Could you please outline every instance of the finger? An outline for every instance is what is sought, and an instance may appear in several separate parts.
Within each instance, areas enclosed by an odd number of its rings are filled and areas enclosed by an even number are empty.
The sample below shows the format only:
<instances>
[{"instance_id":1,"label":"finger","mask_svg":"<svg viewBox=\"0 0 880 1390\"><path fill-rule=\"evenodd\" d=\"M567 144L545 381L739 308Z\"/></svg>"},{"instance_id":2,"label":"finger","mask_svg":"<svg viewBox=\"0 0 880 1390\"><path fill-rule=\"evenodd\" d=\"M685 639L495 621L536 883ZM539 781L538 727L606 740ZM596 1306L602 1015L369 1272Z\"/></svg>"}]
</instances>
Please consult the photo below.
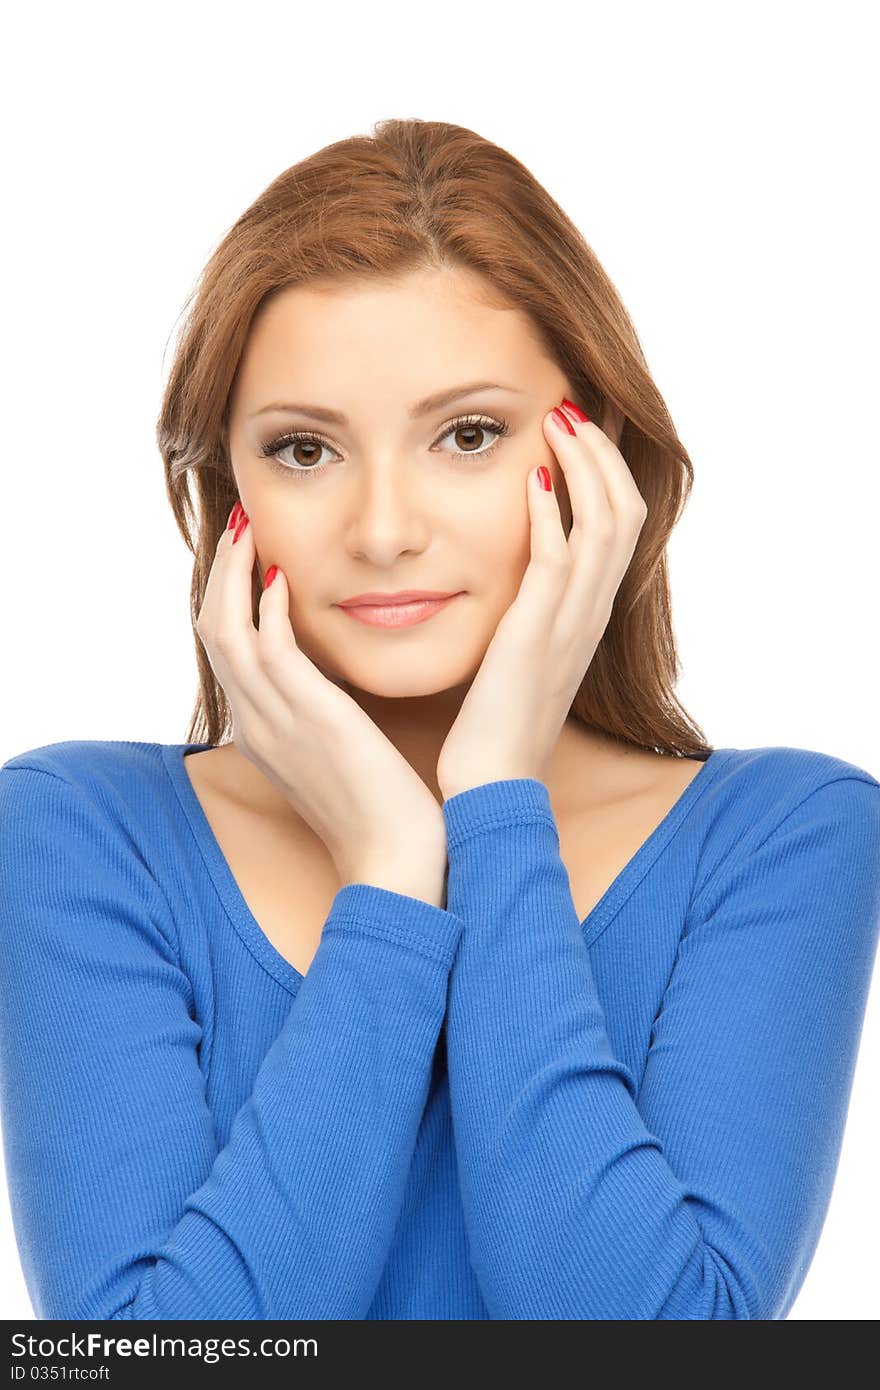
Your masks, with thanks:
<instances>
[{"instance_id":1,"label":"finger","mask_svg":"<svg viewBox=\"0 0 880 1390\"><path fill-rule=\"evenodd\" d=\"M570 563L570 554L561 516L558 495L553 487L551 471L545 464L530 470L528 481L528 497L531 529L530 538L532 559L546 560L550 567L557 568Z\"/></svg>"},{"instance_id":2,"label":"finger","mask_svg":"<svg viewBox=\"0 0 880 1390\"><path fill-rule=\"evenodd\" d=\"M345 691L346 683L340 676L335 675L313 656L308 656L299 645L290 616L289 589L285 573L275 564L268 568L259 604L259 626L258 643L266 674L279 691L289 696L292 680L309 681L316 673L324 680Z\"/></svg>"},{"instance_id":3,"label":"finger","mask_svg":"<svg viewBox=\"0 0 880 1390\"><path fill-rule=\"evenodd\" d=\"M563 416L568 425L559 423L553 411L544 416L543 425L545 436L553 449L563 471L572 511L572 526L568 544L577 550L586 538L609 527L613 520L610 501L605 485L603 473L581 435L576 431L586 429L586 425L576 425Z\"/></svg>"},{"instance_id":4,"label":"finger","mask_svg":"<svg viewBox=\"0 0 880 1390\"><path fill-rule=\"evenodd\" d=\"M221 547L228 534L237 522L241 512L241 504L237 500L230 513L226 526L218 538L212 563L205 586L197 620L198 633L204 644L205 635L213 630L214 616L219 608L219 592L225 551Z\"/></svg>"},{"instance_id":5,"label":"finger","mask_svg":"<svg viewBox=\"0 0 880 1390\"><path fill-rule=\"evenodd\" d=\"M238 500L231 511L226 526L218 538L213 561L206 584L199 616L199 624L211 630L216 627L216 619L226 610L225 597L225 579L228 574L230 553L234 535L244 514L241 504Z\"/></svg>"},{"instance_id":6,"label":"finger","mask_svg":"<svg viewBox=\"0 0 880 1390\"><path fill-rule=\"evenodd\" d=\"M601 473L610 505L620 516L625 516L645 505L630 470L616 445L600 427L590 420L580 421L567 415L577 438L585 444Z\"/></svg>"},{"instance_id":7,"label":"finger","mask_svg":"<svg viewBox=\"0 0 880 1390\"><path fill-rule=\"evenodd\" d=\"M532 601L555 606L559 603L572 568L572 555L564 530L557 496L553 487L549 468L542 465L530 470L527 480L527 493L530 521L530 559L522 578L518 592L519 608Z\"/></svg>"},{"instance_id":8,"label":"finger","mask_svg":"<svg viewBox=\"0 0 880 1390\"><path fill-rule=\"evenodd\" d=\"M614 501L609 479L614 480L613 470L600 459L598 441L605 441L602 457L615 448L592 422L566 419L571 431L560 428L552 412L545 424L563 468L572 504L572 570L567 587L557 607L556 618L559 626L587 632L609 609L626 565L632 555L631 530L627 520L634 510L631 502Z\"/></svg>"},{"instance_id":9,"label":"finger","mask_svg":"<svg viewBox=\"0 0 880 1390\"><path fill-rule=\"evenodd\" d=\"M252 595L253 572L256 555L253 527L246 512L241 509L237 520L225 530L218 544L218 557L221 561L218 579L220 607L224 622L228 622L232 630L246 639L252 649L257 635L253 620Z\"/></svg>"},{"instance_id":10,"label":"finger","mask_svg":"<svg viewBox=\"0 0 880 1390\"><path fill-rule=\"evenodd\" d=\"M289 612L289 588L284 571L274 564L267 569L259 604L259 621L258 644L263 658L279 664L284 658L299 651Z\"/></svg>"},{"instance_id":11,"label":"finger","mask_svg":"<svg viewBox=\"0 0 880 1390\"><path fill-rule=\"evenodd\" d=\"M239 703L242 696L255 708L264 707L266 681L258 662L257 631L253 621L251 589L255 551L252 526L241 508L237 519L233 508L229 522L219 538L199 618L200 635L216 676L231 703Z\"/></svg>"}]
</instances>

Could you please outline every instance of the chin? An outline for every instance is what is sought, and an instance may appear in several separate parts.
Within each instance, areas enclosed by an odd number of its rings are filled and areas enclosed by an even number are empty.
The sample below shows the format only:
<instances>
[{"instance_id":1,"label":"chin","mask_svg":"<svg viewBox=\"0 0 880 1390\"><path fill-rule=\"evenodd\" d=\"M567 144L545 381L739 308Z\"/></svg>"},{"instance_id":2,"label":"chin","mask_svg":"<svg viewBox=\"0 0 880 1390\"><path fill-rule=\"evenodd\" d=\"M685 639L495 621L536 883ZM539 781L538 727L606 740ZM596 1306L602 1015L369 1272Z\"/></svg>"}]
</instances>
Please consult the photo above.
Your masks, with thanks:
<instances>
[{"instance_id":1,"label":"chin","mask_svg":"<svg viewBox=\"0 0 880 1390\"><path fill-rule=\"evenodd\" d=\"M433 662L429 652L388 654L354 659L350 649L337 660L324 656L320 661L310 658L326 677L342 687L361 691L379 698L396 699L412 699L431 696L469 684L480 664L482 652L475 653L473 662L454 651L447 641Z\"/></svg>"},{"instance_id":2,"label":"chin","mask_svg":"<svg viewBox=\"0 0 880 1390\"><path fill-rule=\"evenodd\" d=\"M348 675L338 678L338 683L378 698L393 699L410 699L425 698L437 695L466 683L468 678L463 679L459 671L437 674L436 679L426 674L422 662L422 669L410 672L402 671L396 673L386 668L382 671L362 672L358 676Z\"/></svg>"}]
</instances>

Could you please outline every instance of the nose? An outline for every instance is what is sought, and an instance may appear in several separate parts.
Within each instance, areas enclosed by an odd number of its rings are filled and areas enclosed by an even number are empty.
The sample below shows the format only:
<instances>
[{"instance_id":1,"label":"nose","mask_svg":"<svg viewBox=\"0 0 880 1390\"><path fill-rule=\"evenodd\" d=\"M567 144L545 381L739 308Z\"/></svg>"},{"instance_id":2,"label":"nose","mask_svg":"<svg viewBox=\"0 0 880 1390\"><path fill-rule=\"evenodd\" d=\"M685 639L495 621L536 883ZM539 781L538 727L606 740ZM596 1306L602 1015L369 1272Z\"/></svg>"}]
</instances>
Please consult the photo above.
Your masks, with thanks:
<instances>
[{"instance_id":1,"label":"nose","mask_svg":"<svg viewBox=\"0 0 880 1390\"><path fill-rule=\"evenodd\" d=\"M369 559L379 567L388 566L402 551L423 549L428 533L426 517L419 492L420 484L391 458L374 466L364 465L355 487L349 531L350 542L356 553Z\"/></svg>"}]
</instances>

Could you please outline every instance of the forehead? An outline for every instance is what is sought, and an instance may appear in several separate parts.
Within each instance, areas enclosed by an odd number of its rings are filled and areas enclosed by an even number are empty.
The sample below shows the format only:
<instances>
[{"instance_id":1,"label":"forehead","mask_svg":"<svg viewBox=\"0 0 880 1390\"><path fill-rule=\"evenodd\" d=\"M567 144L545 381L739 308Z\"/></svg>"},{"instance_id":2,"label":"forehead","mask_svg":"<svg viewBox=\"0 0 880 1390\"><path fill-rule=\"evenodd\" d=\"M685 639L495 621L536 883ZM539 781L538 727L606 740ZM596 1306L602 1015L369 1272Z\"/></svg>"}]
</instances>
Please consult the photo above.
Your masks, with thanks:
<instances>
[{"instance_id":1,"label":"forehead","mask_svg":"<svg viewBox=\"0 0 880 1390\"><path fill-rule=\"evenodd\" d=\"M316 391L363 374L412 389L414 398L448 382L485 378L508 380L524 374L544 349L533 322L520 308L504 303L492 285L470 270L416 270L393 281L359 280L314 282L277 291L264 303L252 325L239 373L239 395L255 403L255 396L295 386Z\"/></svg>"}]
</instances>

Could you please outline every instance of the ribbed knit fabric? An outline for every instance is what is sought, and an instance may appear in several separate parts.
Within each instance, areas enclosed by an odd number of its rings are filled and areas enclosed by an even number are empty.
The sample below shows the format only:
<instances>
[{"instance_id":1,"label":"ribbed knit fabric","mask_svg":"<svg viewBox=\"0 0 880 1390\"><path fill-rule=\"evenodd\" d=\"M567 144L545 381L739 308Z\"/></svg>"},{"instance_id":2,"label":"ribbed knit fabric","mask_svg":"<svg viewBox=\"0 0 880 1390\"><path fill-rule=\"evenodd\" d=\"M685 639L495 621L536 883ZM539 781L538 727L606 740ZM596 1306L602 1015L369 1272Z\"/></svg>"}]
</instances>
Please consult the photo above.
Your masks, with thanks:
<instances>
[{"instance_id":1,"label":"ribbed knit fabric","mask_svg":"<svg viewBox=\"0 0 880 1390\"><path fill-rule=\"evenodd\" d=\"M182 757L206 746L77 740L13 756L0 770L0 1121L17 1248L37 1318L48 1319L784 1319L802 1284L820 1235L836 1172L880 928L880 781L834 756L797 748L717 749L582 923L578 921L546 785L530 779L492 782L453 796L444 806L450 866L446 909L368 884L349 884L337 894L305 977L268 940L249 911L188 779Z\"/></svg>"}]
</instances>

